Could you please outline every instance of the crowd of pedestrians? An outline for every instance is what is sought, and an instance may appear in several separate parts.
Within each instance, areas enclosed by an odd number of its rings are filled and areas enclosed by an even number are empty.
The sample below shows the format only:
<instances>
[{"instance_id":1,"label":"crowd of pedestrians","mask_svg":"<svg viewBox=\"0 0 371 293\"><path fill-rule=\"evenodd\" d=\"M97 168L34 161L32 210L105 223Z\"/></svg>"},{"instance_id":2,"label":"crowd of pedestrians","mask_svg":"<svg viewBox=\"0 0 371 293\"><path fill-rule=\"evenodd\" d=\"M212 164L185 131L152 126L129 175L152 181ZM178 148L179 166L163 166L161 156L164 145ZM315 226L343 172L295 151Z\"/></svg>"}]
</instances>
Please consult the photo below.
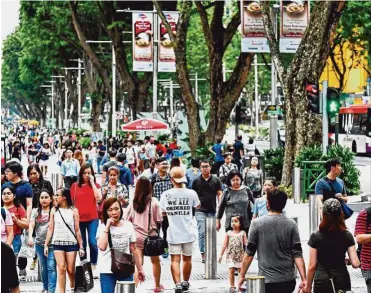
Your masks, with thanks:
<instances>
[{"instance_id":1,"label":"crowd of pedestrians","mask_svg":"<svg viewBox=\"0 0 371 293\"><path fill-rule=\"evenodd\" d=\"M24 282L26 276L27 258L32 259L29 269L35 268L36 259L40 267L44 293L54 293L58 289L63 293L73 289L76 283L75 270L77 257L90 262L94 278L100 279L101 293L114 293L117 281L133 281L137 285L147 278L143 270L144 256L150 256L154 285L153 292L158 293L166 290L161 283L161 258L169 258L175 293L189 292L192 269L193 245L197 237L202 263L206 261L205 238L206 217L215 217L218 232L224 219L225 238L217 261L223 263L223 256L229 271L230 293L242 291L246 273L257 253L260 275L265 278L265 292L293 293L296 285L296 267L299 272L301 281L299 288L304 292L325 293L351 290L351 282L346 265L361 266L369 293L371 288L371 210L367 209L359 213L354 234L356 241L344 222L346 214L344 208L348 199L344 182L338 178L342 171L340 160L332 159L326 163L327 176L317 181L316 190L321 210L321 222L318 230L309 239L309 263L306 271L298 225L284 214L288 195L278 187L275 178L265 178L259 163L259 154L252 140L246 148L240 136L233 145L224 145L220 140L209 150L215 154L215 163L205 159L192 158L189 169L175 140L167 146L148 136L143 142L109 139L105 146L102 141L92 142L86 150L77 142L77 135L38 134L34 130L34 135L24 136L29 145L15 139L11 149L12 159L2 166L2 252L12 248L14 258L8 255L9 263L17 264L19 279ZM58 158L62 183L54 190L49 180L45 179L48 173L49 159L54 153ZM147 238L154 235L160 240L164 252L148 255ZM9 269L6 289L1 292L19 292L18 277ZM130 259L134 270L117 272L115 259L120 256ZM31 258L19 254L25 245L34 249L35 255ZM24 153L30 164L24 177L21 161ZM357 256L356 242L362 245ZM243 160L249 155L248 166Z\"/></svg>"}]
</instances>

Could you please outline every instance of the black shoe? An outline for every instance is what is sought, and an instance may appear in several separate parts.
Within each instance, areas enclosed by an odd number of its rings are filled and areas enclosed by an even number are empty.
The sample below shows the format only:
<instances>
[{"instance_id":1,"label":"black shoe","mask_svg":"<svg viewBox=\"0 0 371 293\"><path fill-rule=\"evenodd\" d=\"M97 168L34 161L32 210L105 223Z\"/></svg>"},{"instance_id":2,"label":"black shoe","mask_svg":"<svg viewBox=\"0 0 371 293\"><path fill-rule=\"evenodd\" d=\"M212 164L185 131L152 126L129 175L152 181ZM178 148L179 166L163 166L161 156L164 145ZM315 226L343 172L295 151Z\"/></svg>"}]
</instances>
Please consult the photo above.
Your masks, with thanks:
<instances>
[{"instance_id":1,"label":"black shoe","mask_svg":"<svg viewBox=\"0 0 371 293\"><path fill-rule=\"evenodd\" d=\"M181 285L183 292L188 292L190 285L188 281L183 281L181 284Z\"/></svg>"},{"instance_id":2,"label":"black shoe","mask_svg":"<svg viewBox=\"0 0 371 293\"><path fill-rule=\"evenodd\" d=\"M175 293L183 293L182 286L181 284L176 284L175 287Z\"/></svg>"}]
</instances>

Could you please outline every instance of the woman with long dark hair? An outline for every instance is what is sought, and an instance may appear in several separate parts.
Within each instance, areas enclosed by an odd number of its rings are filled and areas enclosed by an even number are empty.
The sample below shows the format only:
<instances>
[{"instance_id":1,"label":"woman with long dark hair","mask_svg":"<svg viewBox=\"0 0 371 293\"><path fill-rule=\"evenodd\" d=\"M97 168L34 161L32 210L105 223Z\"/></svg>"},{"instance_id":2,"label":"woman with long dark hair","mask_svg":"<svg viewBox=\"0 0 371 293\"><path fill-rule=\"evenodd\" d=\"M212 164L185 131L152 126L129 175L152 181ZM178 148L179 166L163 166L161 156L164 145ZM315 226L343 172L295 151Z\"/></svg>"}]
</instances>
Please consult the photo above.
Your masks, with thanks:
<instances>
[{"instance_id":1,"label":"woman with long dark hair","mask_svg":"<svg viewBox=\"0 0 371 293\"><path fill-rule=\"evenodd\" d=\"M35 164L31 164L27 169L27 176L31 185L33 193L32 208L35 208L39 206L39 198L42 190L46 190L51 197L54 194L52 186L50 182L44 178L40 168L39 165Z\"/></svg>"},{"instance_id":2,"label":"woman with long dark hair","mask_svg":"<svg viewBox=\"0 0 371 293\"><path fill-rule=\"evenodd\" d=\"M133 281L133 276L119 278L111 270L111 266L112 262L111 257L111 250L119 250L122 252L133 254L136 267L138 271L138 277L140 281L144 281L145 277L141 262L140 256L136 247L136 236L133 225L131 222L122 219L123 214L123 210L121 205L117 198L113 197L106 200L103 207L103 211L102 222L97 233L99 252L98 263L97 267L100 273L101 293L114 293L117 281Z\"/></svg>"},{"instance_id":3,"label":"woman with long dark hair","mask_svg":"<svg viewBox=\"0 0 371 293\"><path fill-rule=\"evenodd\" d=\"M97 202L101 202L102 198L100 189L100 185L96 183L96 179L94 170L91 164L83 164L80 169L78 179L71 187L71 194L72 200L79 213L79 226L81 231L84 249L86 252L87 242L86 234L88 234L88 239L90 251L90 261L92 265L93 272L94 272L97 264L98 250L96 238L96 235L99 223L97 209ZM93 277L97 277L95 273Z\"/></svg>"},{"instance_id":4,"label":"woman with long dark hair","mask_svg":"<svg viewBox=\"0 0 371 293\"><path fill-rule=\"evenodd\" d=\"M143 266L143 257L144 241L151 229L155 229L158 233L163 219L161 209L158 200L154 197L152 197L152 187L148 178L141 178L137 181L133 200L129 206L127 215L127 219L132 222L136 233L136 244L141 260ZM160 259L159 256L152 256L151 259L155 284L154 292L160 292L164 289L162 285L160 285L161 271ZM137 275L135 275L135 281L138 282Z\"/></svg>"},{"instance_id":5,"label":"woman with long dark hair","mask_svg":"<svg viewBox=\"0 0 371 293\"><path fill-rule=\"evenodd\" d=\"M59 285L59 289L61 293L66 293L66 271L69 277L71 290L73 290L75 285L75 263L78 250L81 258L85 255L84 249L82 243L82 239L79 226L79 214L77 209L73 206L70 191L67 187L56 191L58 207L53 207L50 214L49 226L44 246L44 255L48 258L50 241L53 246L54 254L57 265L57 277Z\"/></svg>"},{"instance_id":6,"label":"woman with long dark hair","mask_svg":"<svg viewBox=\"0 0 371 293\"><path fill-rule=\"evenodd\" d=\"M310 249L309 263L307 275L307 283L304 289L305 293L312 293L312 284L313 282L313 293L325 293L351 290L351 280L345 264L352 265L354 269L360 267L360 262L357 255L355 247L355 242L352 234L347 229L345 224L340 202L336 199L332 198L325 201L323 205L323 217L319 227L319 231L313 232L308 242ZM345 253L349 255L349 260L346 259ZM333 278L333 283L329 280Z\"/></svg>"}]
</instances>

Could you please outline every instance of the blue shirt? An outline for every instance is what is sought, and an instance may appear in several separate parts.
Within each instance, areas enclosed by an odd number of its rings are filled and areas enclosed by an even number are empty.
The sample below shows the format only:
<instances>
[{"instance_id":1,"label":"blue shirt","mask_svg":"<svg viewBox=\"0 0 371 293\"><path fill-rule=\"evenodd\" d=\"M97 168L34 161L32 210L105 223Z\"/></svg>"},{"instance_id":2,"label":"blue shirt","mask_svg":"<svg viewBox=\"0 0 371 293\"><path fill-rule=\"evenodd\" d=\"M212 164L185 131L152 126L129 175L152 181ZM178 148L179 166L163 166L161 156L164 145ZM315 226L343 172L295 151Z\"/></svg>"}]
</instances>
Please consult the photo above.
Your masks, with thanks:
<instances>
[{"instance_id":1,"label":"blue shirt","mask_svg":"<svg viewBox=\"0 0 371 293\"><path fill-rule=\"evenodd\" d=\"M186 175L185 173L187 180L187 186L188 188L192 188L192 184L195 179L201 175L201 172L198 168L196 173L194 170L194 168L190 168L186 170Z\"/></svg>"},{"instance_id":2,"label":"blue shirt","mask_svg":"<svg viewBox=\"0 0 371 293\"><path fill-rule=\"evenodd\" d=\"M67 159L62 162L61 170L61 174L66 177L70 177L73 176L77 177L79 173L80 169L80 165L78 161L77 160L72 158L71 160Z\"/></svg>"},{"instance_id":3,"label":"blue shirt","mask_svg":"<svg viewBox=\"0 0 371 293\"><path fill-rule=\"evenodd\" d=\"M255 202L253 208L253 214L258 216L259 217L263 216L264 215L268 214L267 205L267 199L265 198L258 198Z\"/></svg>"},{"instance_id":4,"label":"blue shirt","mask_svg":"<svg viewBox=\"0 0 371 293\"><path fill-rule=\"evenodd\" d=\"M323 197L323 201L324 201L330 198L335 198L335 194L337 193L346 194L346 189L345 189L343 180L339 178L334 179L336 180L331 180L326 177L327 179L323 178L317 181L316 185L315 186L315 194L318 195L322 195ZM333 192L331 187L330 184L331 184L335 192L336 193Z\"/></svg>"},{"instance_id":5,"label":"blue shirt","mask_svg":"<svg viewBox=\"0 0 371 293\"><path fill-rule=\"evenodd\" d=\"M2 191L6 188L10 186L12 186L14 187L16 191L15 193L16 197L25 209L27 209L27 198L33 198L33 193L32 188L30 184L24 180L22 180L16 183L8 182L7 182L2 185L1 188Z\"/></svg>"},{"instance_id":6,"label":"blue shirt","mask_svg":"<svg viewBox=\"0 0 371 293\"><path fill-rule=\"evenodd\" d=\"M223 144L219 143L221 144L217 144L213 145L212 150L216 153L215 160L217 162L224 162L224 159L222 154L223 148Z\"/></svg>"}]
</instances>

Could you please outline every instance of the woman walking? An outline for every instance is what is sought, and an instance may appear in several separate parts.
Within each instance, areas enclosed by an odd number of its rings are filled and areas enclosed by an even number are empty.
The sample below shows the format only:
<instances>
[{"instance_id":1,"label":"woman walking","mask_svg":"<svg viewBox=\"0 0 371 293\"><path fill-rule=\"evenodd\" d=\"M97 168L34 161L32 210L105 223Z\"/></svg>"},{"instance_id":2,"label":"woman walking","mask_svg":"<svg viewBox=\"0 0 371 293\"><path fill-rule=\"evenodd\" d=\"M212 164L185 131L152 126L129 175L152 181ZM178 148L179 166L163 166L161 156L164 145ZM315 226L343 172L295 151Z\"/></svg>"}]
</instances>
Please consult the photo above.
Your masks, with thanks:
<instances>
[{"instance_id":1,"label":"woman walking","mask_svg":"<svg viewBox=\"0 0 371 293\"><path fill-rule=\"evenodd\" d=\"M52 154L52 152L48 143L44 143L42 148L40 150L36 157L39 157L39 164L41 168L42 173L46 176L48 167L49 158Z\"/></svg>"},{"instance_id":2,"label":"woman walking","mask_svg":"<svg viewBox=\"0 0 371 293\"><path fill-rule=\"evenodd\" d=\"M36 253L39 260L42 281L43 285L43 289L42 293L54 293L56 288L57 275L56 270L56 263L53 251L53 247L49 245L48 252L49 252L47 256L44 255L44 246L46 238L49 225L50 215L51 209L53 208L53 204L51 196L47 191L42 191L39 197L39 202L37 207L33 209L30 218L28 244L31 247L33 247L35 243ZM36 235L35 242L33 239L33 234L34 230Z\"/></svg>"},{"instance_id":3,"label":"woman walking","mask_svg":"<svg viewBox=\"0 0 371 293\"><path fill-rule=\"evenodd\" d=\"M97 264L98 250L96 239L96 235L99 223L97 208L97 203L103 199L100 190L100 185L96 183L96 180L93 168L91 164L83 164L80 169L78 179L71 187L71 193L72 201L79 214L79 225L82 237L84 251L86 251L87 243L87 238L86 234L88 234L88 238L90 254L90 260L93 272L94 272ZM97 277L95 273L93 277Z\"/></svg>"},{"instance_id":4,"label":"woman walking","mask_svg":"<svg viewBox=\"0 0 371 293\"><path fill-rule=\"evenodd\" d=\"M259 161L258 157L254 156L253 158L252 156L250 167L246 167L243 171L243 181L245 186L246 186L252 191L254 198L258 198L262 196L263 171L260 169L259 165Z\"/></svg>"},{"instance_id":5,"label":"woman walking","mask_svg":"<svg viewBox=\"0 0 371 293\"><path fill-rule=\"evenodd\" d=\"M56 191L58 206L59 207L51 209L49 226L44 246L44 255L48 258L50 241L53 246L54 254L57 265L57 274L60 293L66 293L66 271L70 281L70 287L73 291L75 284L75 263L78 250L81 258L85 255L82 243L82 239L79 226L79 217L78 210L73 207L69 188L63 188Z\"/></svg>"},{"instance_id":6,"label":"woman walking","mask_svg":"<svg viewBox=\"0 0 371 293\"><path fill-rule=\"evenodd\" d=\"M216 228L218 232L221 226L220 221L222 218L225 211L226 215L225 220L225 225L226 231L232 230L231 221L232 215L238 215L243 217L243 223L241 223L244 228L245 233L248 235L248 231L249 229L252 216L253 197L251 191L245 186L241 185L242 181L242 175L236 170L232 170L228 175L226 181L228 188L224 190L220 205L217 213Z\"/></svg>"},{"instance_id":7,"label":"woman walking","mask_svg":"<svg viewBox=\"0 0 371 293\"><path fill-rule=\"evenodd\" d=\"M323 204L323 217L319 227L319 231L313 232L307 244L310 246L309 265L307 275L307 284L304 289L304 293L312 293L312 283L314 293L326 293L351 290L351 282L349 273L346 266L351 264L353 268L358 268L360 264L356 251L353 235L348 231L345 224L340 202L336 199L327 199ZM345 253L349 255L349 261L345 257ZM332 277L333 282L329 281Z\"/></svg>"},{"instance_id":8,"label":"woman walking","mask_svg":"<svg viewBox=\"0 0 371 293\"><path fill-rule=\"evenodd\" d=\"M267 178L264 183L263 188L263 193L264 193L262 197L255 200L255 201L253 209L253 219L263 216L268 214L267 203L267 192L271 192L277 188L277 183L275 179L273 178Z\"/></svg>"},{"instance_id":9,"label":"woman walking","mask_svg":"<svg viewBox=\"0 0 371 293\"><path fill-rule=\"evenodd\" d=\"M112 262L111 257L111 250L116 250L133 255L138 272L138 278L140 281L144 281L145 275L142 267L140 255L136 248L136 236L133 225L131 222L122 219L123 214L123 210L121 205L117 198L112 197L106 200L104 204L103 211L102 222L99 228L97 235L99 251L98 266L100 273L101 293L114 293L117 280L118 281L133 281L133 275L129 275L128 277L119 277L112 272L111 267Z\"/></svg>"},{"instance_id":10,"label":"woman walking","mask_svg":"<svg viewBox=\"0 0 371 293\"><path fill-rule=\"evenodd\" d=\"M134 195L134 198L128 209L127 218L133 224L136 235L136 246L141 259L141 263L143 266L144 256L144 242L150 230L154 229L158 232L162 222L162 212L158 200L154 197L152 197L152 187L148 178L140 178L137 182ZM162 292L165 288L160 283L161 273L160 256L152 256L151 258L153 274L155 282L155 286L154 293ZM136 285L138 283L137 274L135 276Z\"/></svg>"},{"instance_id":11,"label":"woman walking","mask_svg":"<svg viewBox=\"0 0 371 293\"><path fill-rule=\"evenodd\" d=\"M47 193L51 196L54 194L53 189L51 184L49 180L44 179L43 174L41 171L40 167L36 164L31 164L27 169L27 176L31 185L33 193L32 209L33 208L37 208L39 205L39 198L42 191L42 190L47 191Z\"/></svg>"},{"instance_id":12,"label":"woman walking","mask_svg":"<svg viewBox=\"0 0 371 293\"><path fill-rule=\"evenodd\" d=\"M128 191L125 185L119 182L120 172L119 168L115 166L113 166L108 169L108 176L109 180L103 184L102 188L101 186L101 191L103 199L114 197L118 198L120 202L123 207L128 207L129 197Z\"/></svg>"}]
</instances>

